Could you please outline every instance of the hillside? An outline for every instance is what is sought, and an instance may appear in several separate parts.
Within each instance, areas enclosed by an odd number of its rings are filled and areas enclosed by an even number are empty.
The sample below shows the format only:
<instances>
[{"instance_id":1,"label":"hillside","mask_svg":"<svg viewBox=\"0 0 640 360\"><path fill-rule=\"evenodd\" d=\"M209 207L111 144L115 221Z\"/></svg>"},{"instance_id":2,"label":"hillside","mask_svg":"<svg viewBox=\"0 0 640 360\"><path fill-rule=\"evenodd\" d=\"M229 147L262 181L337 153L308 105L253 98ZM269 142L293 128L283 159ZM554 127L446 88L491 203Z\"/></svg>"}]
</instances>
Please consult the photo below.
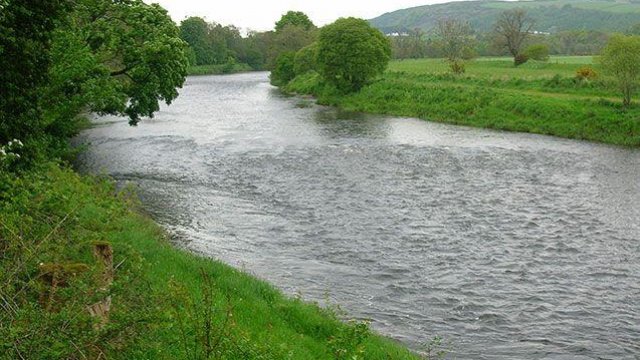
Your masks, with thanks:
<instances>
[{"instance_id":1,"label":"hillside","mask_svg":"<svg viewBox=\"0 0 640 360\"><path fill-rule=\"evenodd\" d=\"M589 0L585 1L571 0L535 0L510 2L500 1L467 1L423 6L400 10L382 15L370 21L372 25L386 33L401 32L411 29L419 28L426 31L432 30L439 18L457 18L469 21L473 28L479 31L486 31L490 30L498 14L503 10L517 8L526 8L536 21L536 31L555 33L559 31L573 30L625 31L635 24L640 23L640 0Z\"/></svg>"}]
</instances>

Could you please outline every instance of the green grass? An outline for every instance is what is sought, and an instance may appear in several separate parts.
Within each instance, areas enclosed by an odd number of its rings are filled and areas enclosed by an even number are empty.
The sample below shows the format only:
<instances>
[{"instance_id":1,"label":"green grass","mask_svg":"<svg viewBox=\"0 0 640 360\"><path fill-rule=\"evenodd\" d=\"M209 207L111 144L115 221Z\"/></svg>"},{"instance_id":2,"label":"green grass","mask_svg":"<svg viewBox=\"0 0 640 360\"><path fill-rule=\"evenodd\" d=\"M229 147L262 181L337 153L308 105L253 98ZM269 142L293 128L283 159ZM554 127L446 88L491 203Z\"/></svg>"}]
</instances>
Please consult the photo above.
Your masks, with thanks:
<instances>
[{"instance_id":1,"label":"green grass","mask_svg":"<svg viewBox=\"0 0 640 360\"><path fill-rule=\"evenodd\" d=\"M554 57L548 62L531 62L515 68L509 58L480 59L469 64L465 75L452 75L443 60L431 59L393 61L384 75L357 93L346 95L339 95L323 84L319 74L307 74L294 79L284 90L291 92L317 95L321 103L338 106L348 110L420 118L433 121L510 131L527 132L630 146L640 146L640 108L637 104L627 109L622 107L620 97L613 81L603 76L588 81L575 79L576 70L588 63L600 74L600 67L594 63L593 57Z\"/></svg>"},{"instance_id":2,"label":"green grass","mask_svg":"<svg viewBox=\"0 0 640 360\"><path fill-rule=\"evenodd\" d=\"M48 165L17 177L1 175L0 198L0 298L0 359L34 358L183 359L204 359L203 353L195 357L193 352L206 350L205 329L212 328L214 359L331 359L357 355L359 359L417 359L415 355L394 342L368 332L364 326L346 324L338 320L336 312L296 299L288 298L269 284L222 263L181 251L171 246L164 232L152 221L139 211L137 202L129 189L117 192L110 180L79 176L70 170ZM116 267L114 283L107 291L100 289L101 269L91 254L95 242L112 245ZM96 321L86 312L86 306L104 298L109 293L113 301L109 324L103 328L95 328ZM43 269L55 266L76 270L58 276L62 281L55 292L43 275Z\"/></svg>"}]
</instances>

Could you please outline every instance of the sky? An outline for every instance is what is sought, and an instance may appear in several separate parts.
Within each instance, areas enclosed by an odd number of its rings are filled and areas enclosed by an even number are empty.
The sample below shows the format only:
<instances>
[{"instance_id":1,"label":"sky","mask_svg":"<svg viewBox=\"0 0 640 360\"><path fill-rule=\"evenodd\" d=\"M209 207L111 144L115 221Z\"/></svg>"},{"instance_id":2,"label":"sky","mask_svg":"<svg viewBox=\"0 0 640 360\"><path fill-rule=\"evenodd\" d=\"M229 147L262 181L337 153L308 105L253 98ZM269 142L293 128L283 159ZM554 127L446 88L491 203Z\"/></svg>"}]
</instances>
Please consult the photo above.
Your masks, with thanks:
<instances>
[{"instance_id":1,"label":"sky","mask_svg":"<svg viewBox=\"0 0 640 360\"><path fill-rule=\"evenodd\" d=\"M332 22L338 18L352 16L368 19L376 17L384 13L405 8L423 5L447 2L452 0L318 0L314 1L304 0L228 0L224 1L208 0L144 0L150 3L158 3L169 11L170 15L177 23L189 16L199 16L211 21L226 25L234 25L242 29L261 31L272 30L276 21L289 10L301 11L307 14L316 25L321 26Z\"/></svg>"}]
</instances>

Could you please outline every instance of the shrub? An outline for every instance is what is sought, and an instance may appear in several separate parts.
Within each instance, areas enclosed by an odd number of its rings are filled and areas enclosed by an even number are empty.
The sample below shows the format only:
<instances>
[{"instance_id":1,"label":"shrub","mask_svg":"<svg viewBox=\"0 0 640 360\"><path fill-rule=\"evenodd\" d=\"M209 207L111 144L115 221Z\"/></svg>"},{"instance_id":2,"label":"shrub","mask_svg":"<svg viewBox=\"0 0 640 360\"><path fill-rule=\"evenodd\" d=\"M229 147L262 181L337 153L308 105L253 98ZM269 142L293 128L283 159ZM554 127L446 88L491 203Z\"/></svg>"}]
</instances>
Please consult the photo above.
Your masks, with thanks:
<instances>
[{"instance_id":1,"label":"shrub","mask_svg":"<svg viewBox=\"0 0 640 360\"><path fill-rule=\"evenodd\" d=\"M528 62L529 58L528 55L527 55L523 53L516 55L514 59L515 65L515 66L519 66L524 64Z\"/></svg>"},{"instance_id":2,"label":"shrub","mask_svg":"<svg viewBox=\"0 0 640 360\"><path fill-rule=\"evenodd\" d=\"M331 24L326 26L321 30L318 43L318 65L321 75L341 92L354 92L360 90L368 81L384 72L391 57L391 46L389 40L378 30L374 28L365 20L353 18L342 18Z\"/></svg>"},{"instance_id":3,"label":"shrub","mask_svg":"<svg viewBox=\"0 0 640 360\"><path fill-rule=\"evenodd\" d=\"M576 72L576 79L584 81L585 80L593 80L597 78L598 76L597 72L591 67L587 66L584 66L579 68Z\"/></svg>"},{"instance_id":4,"label":"shrub","mask_svg":"<svg viewBox=\"0 0 640 360\"><path fill-rule=\"evenodd\" d=\"M465 64L463 61L452 61L448 63L451 69L454 74L461 74L465 73L466 69Z\"/></svg>"},{"instance_id":5,"label":"shrub","mask_svg":"<svg viewBox=\"0 0 640 360\"><path fill-rule=\"evenodd\" d=\"M285 85L291 81L295 76L294 66L295 56L295 52L287 52L280 54L277 58L275 67L271 73L270 80L272 85L277 86L281 86Z\"/></svg>"},{"instance_id":6,"label":"shrub","mask_svg":"<svg viewBox=\"0 0 640 360\"><path fill-rule=\"evenodd\" d=\"M314 43L310 45L303 48L296 53L294 61L294 71L296 75L301 75L305 74L310 71L317 71L317 66L318 44Z\"/></svg>"},{"instance_id":7,"label":"shrub","mask_svg":"<svg viewBox=\"0 0 640 360\"><path fill-rule=\"evenodd\" d=\"M528 47L523 53L530 59L538 61L549 61L549 47L544 44L535 44Z\"/></svg>"}]
</instances>

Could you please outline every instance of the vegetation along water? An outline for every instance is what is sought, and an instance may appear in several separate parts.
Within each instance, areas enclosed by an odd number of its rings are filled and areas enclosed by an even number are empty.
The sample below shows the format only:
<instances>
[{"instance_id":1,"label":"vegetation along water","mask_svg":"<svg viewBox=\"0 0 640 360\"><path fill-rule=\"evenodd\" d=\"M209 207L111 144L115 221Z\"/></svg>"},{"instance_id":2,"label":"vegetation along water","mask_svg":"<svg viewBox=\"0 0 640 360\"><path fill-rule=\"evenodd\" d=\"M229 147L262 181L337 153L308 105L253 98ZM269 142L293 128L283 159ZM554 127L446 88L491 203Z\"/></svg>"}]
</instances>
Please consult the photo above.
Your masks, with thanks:
<instances>
[{"instance_id":1,"label":"vegetation along water","mask_svg":"<svg viewBox=\"0 0 640 360\"><path fill-rule=\"evenodd\" d=\"M162 6L141 0L0 0L0 359L367 359L462 358L497 357L584 356L588 358L637 358L638 288L637 148L640 143L640 3L630 0L563 0L455 2L394 11L373 19L341 18L320 27L303 11L287 11L269 31L254 31L214 22L203 16L183 17L177 24ZM333 288L349 309L305 302L218 260L239 265L224 249L252 257L251 247L262 246L274 271L266 272L256 256L248 268L290 292L292 287L317 291L305 299L322 302L313 281L343 271ZM289 254L307 244L316 257L273 264L278 254ZM471 127L540 134L608 144L579 143L564 139L476 130ZM195 191L191 208L161 206ZM297 272L299 283L280 282L282 271ZM483 276L472 283L459 281L470 268ZM472 247L483 243L496 250L490 258L478 257L485 249ZM415 118L470 127L454 127L381 115ZM186 76L236 73L269 70L255 74L210 77ZM458 342L452 345L438 336L439 331ZM196 225L176 232L182 220ZM212 237L210 224L226 231ZM189 246L205 237L205 248ZM513 321L532 325L517 331ZM92 173L79 175L74 164ZM493 292L493 300L476 296ZM404 342L381 337L375 330ZM426 300L415 294L435 294Z\"/></svg>"}]
</instances>

